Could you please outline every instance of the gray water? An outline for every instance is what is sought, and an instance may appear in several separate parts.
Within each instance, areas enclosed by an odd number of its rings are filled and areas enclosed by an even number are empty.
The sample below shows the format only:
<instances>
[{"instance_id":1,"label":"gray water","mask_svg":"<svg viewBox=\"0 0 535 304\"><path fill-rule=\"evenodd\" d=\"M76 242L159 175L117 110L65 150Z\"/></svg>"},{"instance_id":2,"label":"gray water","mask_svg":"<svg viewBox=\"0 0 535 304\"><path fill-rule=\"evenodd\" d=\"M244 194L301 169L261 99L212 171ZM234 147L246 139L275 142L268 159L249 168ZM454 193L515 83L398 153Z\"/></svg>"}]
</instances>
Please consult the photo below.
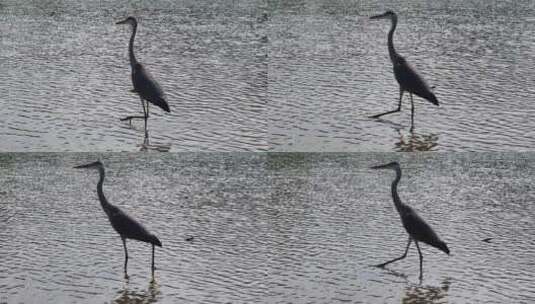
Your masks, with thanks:
<instances>
[{"instance_id":1,"label":"gray water","mask_svg":"<svg viewBox=\"0 0 535 304\"><path fill-rule=\"evenodd\" d=\"M119 118L141 112L139 98L132 92L127 52L130 28L113 24L129 15L137 16L140 24L135 47L136 55L166 91L172 114L152 107L149 125L151 144L173 151L477 151L531 150L535 145L533 116L535 112L535 64L533 58L535 39L535 3L529 0L511 1L464 0L442 1L331 1L321 0L293 1L81 1L10 1L0 4L0 30L2 34L0 87L3 92L1 100L0 151L138 151L144 141L141 120L130 125ZM442 106L436 107L417 97L415 132L410 132L409 97L406 93L402 112L377 120L366 117L396 108L398 88L387 53L386 36L391 23L387 20L370 21L368 17L392 8L400 16L395 38L396 48L433 87Z\"/></svg>"},{"instance_id":2,"label":"gray water","mask_svg":"<svg viewBox=\"0 0 535 304\"><path fill-rule=\"evenodd\" d=\"M253 154L193 154L75 154L0 154L0 240L0 302L21 303L383 303L528 303L535 301L534 257L535 251L535 189L532 182L535 174L535 153L426 154ZM407 238L392 204L389 187L394 174L388 171L371 171L367 167L393 160L400 161L404 174L399 189L401 199L416 209L450 247L451 257L424 244L424 278L418 280L418 254L413 246L407 258L381 270L370 266L402 254ZM141 221L161 239L164 248L157 248L155 283L150 280L150 245L129 240L129 280L123 277L123 249L120 239L110 226L98 202L96 192L97 172L71 168L98 158L105 163L107 174L104 189L107 199ZM489 243L481 241L492 237Z\"/></svg>"},{"instance_id":3,"label":"gray water","mask_svg":"<svg viewBox=\"0 0 535 304\"><path fill-rule=\"evenodd\" d=\"M130 92L132 86L127 51L131 30L128 26L114 24L130 15L137 16L139 23L135 44L136 57L148 69L166 93L170 114L152 105L149 120L150 144L169 147L171 151L257 151L266 149L267 122L264 118L267 85L266 48L262 38L265 34L264 26L258 19L258 1L90 1L80 0L58 1L17 1L3 1L0 5L0 28L2 43L0 54L2 95L0 114L4 123L0 125L1 151L138 151L144 140L143 121L134 121L132 126L119 120L126 116L143 114L140 101L136 94Z\"/></svg>"}]
</instances>

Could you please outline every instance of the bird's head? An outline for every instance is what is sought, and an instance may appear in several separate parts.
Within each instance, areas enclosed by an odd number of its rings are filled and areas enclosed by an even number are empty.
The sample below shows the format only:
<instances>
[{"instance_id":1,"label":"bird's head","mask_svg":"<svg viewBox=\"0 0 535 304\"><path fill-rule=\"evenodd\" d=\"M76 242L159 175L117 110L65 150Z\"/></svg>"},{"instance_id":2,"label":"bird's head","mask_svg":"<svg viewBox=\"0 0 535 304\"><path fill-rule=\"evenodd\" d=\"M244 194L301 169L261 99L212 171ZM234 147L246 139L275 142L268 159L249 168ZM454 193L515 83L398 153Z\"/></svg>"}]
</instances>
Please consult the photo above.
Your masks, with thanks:
<instances>
[{"instance_id":1,"label":"bird's head","mask_svg":"<svg viewBox=\"0 0 535 304\"><path fill-rule=\"evenodd\" d=\"M392 169L396 170L400 168L400 166L398 162L394 161L386 164L374 166L370 167L370 169Z\"/></svg>"},{"instance_id":2,"label":"bird's head","mask_svg":"<svg viewBox=\"0 0 535 304\"><path fill-rule=\"evenodd\" d=\"M96 161L91 163L90 163L82 165L75 166L74 168L80 169L81 168L103 168L103 165L101 161L99 160Z\"/></svg>"},{"instance_id":3,"label":"bird's head","mask_svg":"<svg viewBox=\"0 0 535 304\"><path fill-rule=\"evenodd\" d=\"M389 10L385 12L385 13L377 15L371 16L370 19L393 19L397 17L397 16L393 11Z\"/></svg>"},{"instance_id":4,"label":"bird's head","mask_svg":"<svg viewBox=\"0 0 535 304\"><path fill-rule=\"evenodd\" d=\"M133 26L136 26L137 24L137 20L133 17L129 16L131 17L129 17L123 20L116 23L117 24L129 24Z\"/></svg>"}]
</instances>

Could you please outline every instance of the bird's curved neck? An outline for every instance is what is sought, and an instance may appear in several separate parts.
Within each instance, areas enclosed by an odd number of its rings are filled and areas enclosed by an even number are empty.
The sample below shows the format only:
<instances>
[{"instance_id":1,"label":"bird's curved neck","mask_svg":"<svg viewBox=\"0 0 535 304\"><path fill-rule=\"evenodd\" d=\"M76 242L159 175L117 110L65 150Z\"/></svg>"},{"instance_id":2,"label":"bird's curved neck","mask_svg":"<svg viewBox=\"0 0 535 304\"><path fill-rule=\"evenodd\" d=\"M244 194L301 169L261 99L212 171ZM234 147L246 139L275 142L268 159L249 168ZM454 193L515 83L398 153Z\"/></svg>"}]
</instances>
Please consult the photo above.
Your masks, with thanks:
<instances>
[{"instance_id":1,"label":"bird's curved neck","mask_svg":"<svg viewBox=\"0 0 535 304\"><path fill-rule=\"evenodd\" d=\"M390 57L393 62L398 56L398 55L395 50L393 43L393 35L397 25L397 18L398 17L394 16L391 19L391 28L388 34L388 48Z\"/></svg>"},{"instance_id":2,"label":"bird's curved neck","mask_svg":"<svg viewBox=\"0 0 535 304\"><path fill-rule=\"evenodd\" d=\"M402 203L397 192L397 186L401 178L401 169L399 168L395 168L396 172L396 177L392 183L391 189L393 198L394 204L398 212L401 213L402 207Z\"/></svg>"},{"instance_id":3,"label":"bird's curved neck","mask_svg":"<svg viewBox=\"0 0 535 304\"><path fill-rule=\"evenodd\" d=\"M98 169L99 171L100 177L99 181L97 185L97 191L99 200L104 211L107 211L109 204L103 192L103 185L105 174L104 168L103 167L99 167Z\"/></svg>"},{"instance_id":4,"label":"bird's curved neck","mask_svg":"<svg viewBox=\"0 0 535 304\"><path fill-rule=\"evenodd\" d=\"M129 45L129 57L131 66L134 67L134 66L137 62L136 58L135 57L133 48L134 40L136 35L137 29L137 25L135 22L133 25L133 31L130 38Z\"/></svg>"}]
</instances>

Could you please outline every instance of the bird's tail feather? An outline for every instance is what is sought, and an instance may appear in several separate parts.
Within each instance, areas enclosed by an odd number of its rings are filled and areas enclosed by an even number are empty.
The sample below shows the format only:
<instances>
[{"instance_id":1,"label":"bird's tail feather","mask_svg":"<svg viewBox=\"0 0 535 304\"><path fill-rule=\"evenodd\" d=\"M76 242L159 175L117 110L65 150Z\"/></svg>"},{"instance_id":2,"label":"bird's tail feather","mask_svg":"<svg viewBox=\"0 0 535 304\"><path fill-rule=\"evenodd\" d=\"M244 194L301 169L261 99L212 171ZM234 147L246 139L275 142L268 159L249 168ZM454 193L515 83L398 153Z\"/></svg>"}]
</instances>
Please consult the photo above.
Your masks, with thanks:
<instances>
[{"instance_id":1,"label":"bird's tail feather","mask_svg":"<svg viewBox=\"0 0 535 304\"><path fill-rule=\"evenodd\" d=\"M449 255L450 253L450 251L446 244L447 243L445 243L441 241L440 242L434 245L437 248Z\"/></svg>"},{"instance_id":2,"label":"bird's tail feather","mask_svg":"<svg viewBox=\"0 0 535 304\"><path fill-rule=\"evenodd\" d=\"M154 104L163 109L164 111L169 112L170 112L170 109L168 104L164 98L160 97L156 97L151 100Z\"/></svg>"},{"instance_id":3,"label":"bird's tail feather","mask_svg":"<svg viewBox=\"0 0 535 304\"><path fill-rule=\"evenodd\" d=\"M150 243L152 243L152 244L157 246L162 247L162 243L160 241L156 236L152 235L151 238Z\"/></svg>"},{"instance_id":4,"label":"bird's tail feather","mask_svg":"<svg viewBox=\"0 0 535 304\"><path fill-rule=\"evenodd\" d=\"M435 95L431 92L429 92L428 96L425 96L426 99L435 105L439 106L439 104L438 100Z\"/></svg>"}]
</instances>

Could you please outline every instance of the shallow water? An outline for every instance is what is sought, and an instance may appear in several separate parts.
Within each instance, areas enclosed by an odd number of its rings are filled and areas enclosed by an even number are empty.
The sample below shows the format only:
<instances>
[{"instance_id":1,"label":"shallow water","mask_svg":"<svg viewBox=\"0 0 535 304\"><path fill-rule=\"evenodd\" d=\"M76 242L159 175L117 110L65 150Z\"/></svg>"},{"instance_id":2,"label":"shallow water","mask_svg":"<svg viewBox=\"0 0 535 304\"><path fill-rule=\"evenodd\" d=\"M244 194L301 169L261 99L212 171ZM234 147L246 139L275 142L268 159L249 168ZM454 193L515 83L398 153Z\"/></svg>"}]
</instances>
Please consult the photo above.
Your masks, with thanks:
<instances>
[{"instance_id":1,"label":"shallow water","mask_svg":"<svg viewBox=\"0 0 535 304\"><path fill-rule=\"evenodd\" d=\"M535 64L532 59L535 43L535 2L526 0L516 1L457 0L451 1L375 1L333 1L311 0L274 2L269 34L269 135L270 148L275 151L480 151L530 150L535 146L534 123L530 118L535 114ZM397 52L406 58L434 89L441 105L437 107L419 97L415 97L415 131L410 133L410 95L405 94L401 113L383 116L383 120L370 119L369 116L395 109L398 101L399 87L394 77L387 49L387 36L390 26L390 20L369 20L369 16L382 13L388 8L397 12L399 19L394 41Z\"/></svg>"},{"instance_id":2,"label":"shallow water","mask_svg":"<svg viewBox=\"0 0 535 304\"><path fill-rule=\"evenodd\" d=\"M0 127L0 151L136 151L144 141L143 121L135 121L132 126L119 120L125 116L143 114L139 99L133 92L127 50L131 30L128 26L114 24L130 15L137 16L139 23L135 46L136 57L151 73L166 93L172 113L166 113L152 105L150 109L149 130L151 144L169 147L171 151L257 151L266 149L267 122L263 117L266 103L267 81L265 31L260 19L257 1L131 1L18 1L3 1L0 5L0 30L2 34L0 86L3 92L0 113L4 123Z\"/></svg>"},{"instance_id":3,"label":"shallow water","mask_svg":"<svg viewBox=\"0 0 535 304\"><path fill-rule=\"evenodd\" d=\"M535 154L299 154L85 154L2 154L0 163L1 205L0 237L3 241L0 252L0 302L17 303L178 303L344 303L422 302L427 303L527 303L535 301L533 256L535 252L535 210L533 206L535 165ZM418 211L450 247L452 255L448 256L426 245L421 245L424 256L424 278L418 281L418 254L413 246L407 258L383 270L369 266L402 254L407 239L392 205L389 186L394 172L368 170L368 166L399 159L404 173L399 190L401 199ZM108 169L104 190L110 202L116 204L141 221L160 238L165 247L156 249L156 283L150 283L150 245L129 240L129 280L123 278L123 251L120 239L110 226L98 203L95 187L98 177L96 172L71 168L97 158L102 159ZM492 237L490 244L481 240ZM185 240L194 236L193 243Z\"/></svg>"}]
</instances>

